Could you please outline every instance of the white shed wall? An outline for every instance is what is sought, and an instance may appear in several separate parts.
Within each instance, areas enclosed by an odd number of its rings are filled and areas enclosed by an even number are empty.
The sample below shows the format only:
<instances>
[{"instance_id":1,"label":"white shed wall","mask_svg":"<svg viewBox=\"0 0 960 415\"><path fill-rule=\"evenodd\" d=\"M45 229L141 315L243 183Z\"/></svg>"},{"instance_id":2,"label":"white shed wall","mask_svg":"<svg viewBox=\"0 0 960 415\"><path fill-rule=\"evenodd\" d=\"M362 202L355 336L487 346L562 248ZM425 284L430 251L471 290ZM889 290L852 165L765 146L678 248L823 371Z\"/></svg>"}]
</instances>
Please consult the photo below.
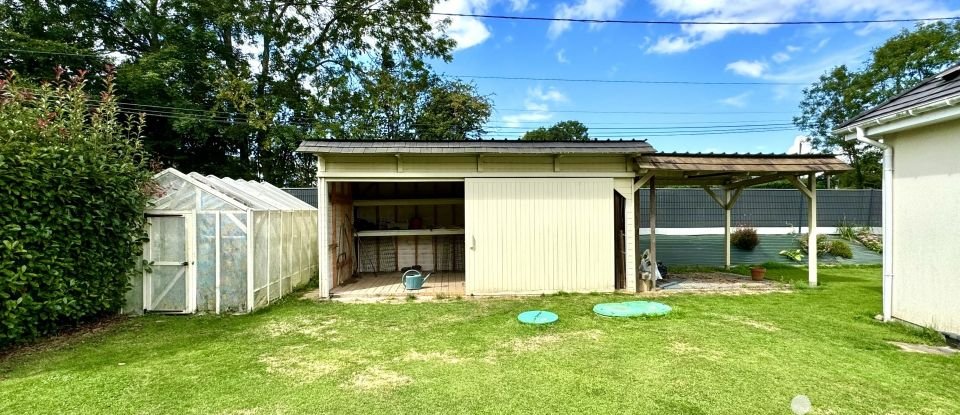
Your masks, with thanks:
<instances>
[{"instance_id":1,"label":"white shed wall","mask_svg":"<svg viewBox=\"0 0 960 415\"><path fill-rule=\"evenodd\" d=\"M466 294L493 294L612 291L614 286L613 178L471 179L465 181L466 257Z\"/></svg>"},{"instance_id":2,"label":"white shed wall","mask_svg":"<svg viewBox=\"0 0 960 415\"><path fill-rule=\"evenodd\" d=\"M913 323L960 334L960 165L957 160L960 155L960 121L952 121L901 133L885 140L894 147L893 265L895 276L893 283L893 317Z\"/></svg>"}]
</instances>

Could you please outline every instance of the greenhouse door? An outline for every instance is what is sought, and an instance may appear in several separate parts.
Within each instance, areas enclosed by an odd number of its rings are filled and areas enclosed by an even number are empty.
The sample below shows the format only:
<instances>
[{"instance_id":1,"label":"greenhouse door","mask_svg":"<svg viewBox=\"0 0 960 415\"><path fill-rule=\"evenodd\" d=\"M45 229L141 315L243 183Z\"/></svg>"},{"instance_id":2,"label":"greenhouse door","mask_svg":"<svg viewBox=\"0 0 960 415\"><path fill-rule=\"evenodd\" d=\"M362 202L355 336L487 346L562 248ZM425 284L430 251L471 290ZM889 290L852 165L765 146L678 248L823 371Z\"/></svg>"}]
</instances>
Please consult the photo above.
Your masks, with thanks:
<instances>
[{"instance_id":1,"label":"greenhouse door","mask_svg":"<svg viewBox=\"0 0 960 415\"><path fill-rule=\"evenodd\" d=\"M183 313L192 311L191 278L190 231L187 226L192 223L185 214L175 216L147 216L149 241L145 244L144 257L150 265L150 270L144 273L144 311L170 312Z\"/></svg>"}]
</instances>

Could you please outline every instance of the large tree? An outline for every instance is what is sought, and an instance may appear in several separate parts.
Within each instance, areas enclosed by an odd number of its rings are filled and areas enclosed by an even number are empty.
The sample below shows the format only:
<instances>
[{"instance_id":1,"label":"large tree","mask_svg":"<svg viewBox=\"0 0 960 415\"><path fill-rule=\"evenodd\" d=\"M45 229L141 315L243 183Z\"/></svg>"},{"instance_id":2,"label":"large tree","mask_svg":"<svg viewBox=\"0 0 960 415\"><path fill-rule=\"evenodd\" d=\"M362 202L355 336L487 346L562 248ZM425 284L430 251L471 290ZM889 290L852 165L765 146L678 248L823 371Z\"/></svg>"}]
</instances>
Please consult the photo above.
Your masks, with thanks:
<instances>
[{"instance_id":1,"label":"large tree","mask_svg":"<svg viewBox=\"0 0 960 415\"><path fill-rule=\"evenodd\" d=\"M559 122L548 128L542 127L526 132L521 138L522 140L543 141L582 141L589 140L588 128L583 123L573 120Z\"/></svg>"},{"instance_id":2,"label":"large tree","mask_svg":"<svg viewBox=\"0 0 960 415\"><path fill-rule=\"evenodd\" d=\"M131 0L73 0L66 2L6 2L0 6L0 63L28 77L45 78L54 63L64 63L74 69L99 68L102 62L118 56L117 87L124 113L146 112L148 118L144 145L161 163L199 172L268 180L279 185L312 183L312 159L293 152L300 140L311 138L416 138L416 122L432 89L440 83L427 61L450 60L454 42L444 34L444 24L431 21L429 13L438 0L254 0L250 2Z\"/></svg>"},{"instance_id":3,"label":"large tree","mask_svg":"<svg viewBox=\"0 0 960 415\"><path fill-rule=\"evenodd\" d=\"M414 125L417 137L426 140L457 140L478 139L485 131L483 127L491 115L492 105L488 97L483 96L478 93L475 86L458 81L437 82L427 93Z\"/></svg>"},{"instance_id":4,"label":"large tree","mask_svg":"<svg viewBox=\"0 0 960 415\"><path fill-rule=\"evenodd\" d=\"M871 56L861 69L854 70L842 65L828 70L812 85L804 90L804 96L800 104L800 115L794 117L794 124L809 136L814 147L822 151L841 153L849 158L854 170L839 177L839 185L846 187L879 187L880 181L879 155L875 149L832 133L836 126L869 108L878 105L960 60L960 22L948 23L938 22L931 24L918 25L912 30L904 30L871 52Z\"/></svg>"}]
</instances>

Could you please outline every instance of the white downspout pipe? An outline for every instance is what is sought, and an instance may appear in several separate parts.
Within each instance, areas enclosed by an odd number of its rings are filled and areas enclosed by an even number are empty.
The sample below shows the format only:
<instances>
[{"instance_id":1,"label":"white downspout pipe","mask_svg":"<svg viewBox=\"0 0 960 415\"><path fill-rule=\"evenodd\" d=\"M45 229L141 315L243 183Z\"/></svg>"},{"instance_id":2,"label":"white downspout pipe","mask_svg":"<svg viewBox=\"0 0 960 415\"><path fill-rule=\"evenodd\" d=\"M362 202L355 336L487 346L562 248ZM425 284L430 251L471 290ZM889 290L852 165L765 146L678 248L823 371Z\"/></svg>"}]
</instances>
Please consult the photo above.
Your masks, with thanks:
<instances>
[{"instance_id":1,"label":"white downspout pipe","mask_svg":"<svg viewBox=\"0 0 960 415\"><path fill-rule=\"evenodd\" d=\"M882 307L883 321L890 321L892 317L892 285L894 277L893 264L893 231L894 227L893 218L893 174L894 170L893 161L893 147L867 137L862 127L856 127L856 136L858 141L878 148L883 150L882 207L882 270L883 274L882 289Z\"/></svg>"}]
</instances>

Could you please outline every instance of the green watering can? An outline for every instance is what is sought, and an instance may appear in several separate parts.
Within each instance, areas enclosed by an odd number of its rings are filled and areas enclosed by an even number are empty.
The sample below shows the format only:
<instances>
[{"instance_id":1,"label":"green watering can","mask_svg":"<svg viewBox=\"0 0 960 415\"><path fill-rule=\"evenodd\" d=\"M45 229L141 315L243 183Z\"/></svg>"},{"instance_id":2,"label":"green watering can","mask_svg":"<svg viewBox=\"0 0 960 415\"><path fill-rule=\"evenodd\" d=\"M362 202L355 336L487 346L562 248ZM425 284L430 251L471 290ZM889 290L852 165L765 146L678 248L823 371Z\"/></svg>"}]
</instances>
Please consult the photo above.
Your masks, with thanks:
<instances>
[{"instance_id":1,"label":"green watering can","mask_svg":"<svg viewBox=\"0 0 960 415\"><path fill-rule=\"evenodd\" d=\"M425 275L419 271L411 269L403 273L402 278L402 282L406 290L417 290L422 289L425 282L429 276L433 273L429 273Z\"/></svg>"}]
</instances>

